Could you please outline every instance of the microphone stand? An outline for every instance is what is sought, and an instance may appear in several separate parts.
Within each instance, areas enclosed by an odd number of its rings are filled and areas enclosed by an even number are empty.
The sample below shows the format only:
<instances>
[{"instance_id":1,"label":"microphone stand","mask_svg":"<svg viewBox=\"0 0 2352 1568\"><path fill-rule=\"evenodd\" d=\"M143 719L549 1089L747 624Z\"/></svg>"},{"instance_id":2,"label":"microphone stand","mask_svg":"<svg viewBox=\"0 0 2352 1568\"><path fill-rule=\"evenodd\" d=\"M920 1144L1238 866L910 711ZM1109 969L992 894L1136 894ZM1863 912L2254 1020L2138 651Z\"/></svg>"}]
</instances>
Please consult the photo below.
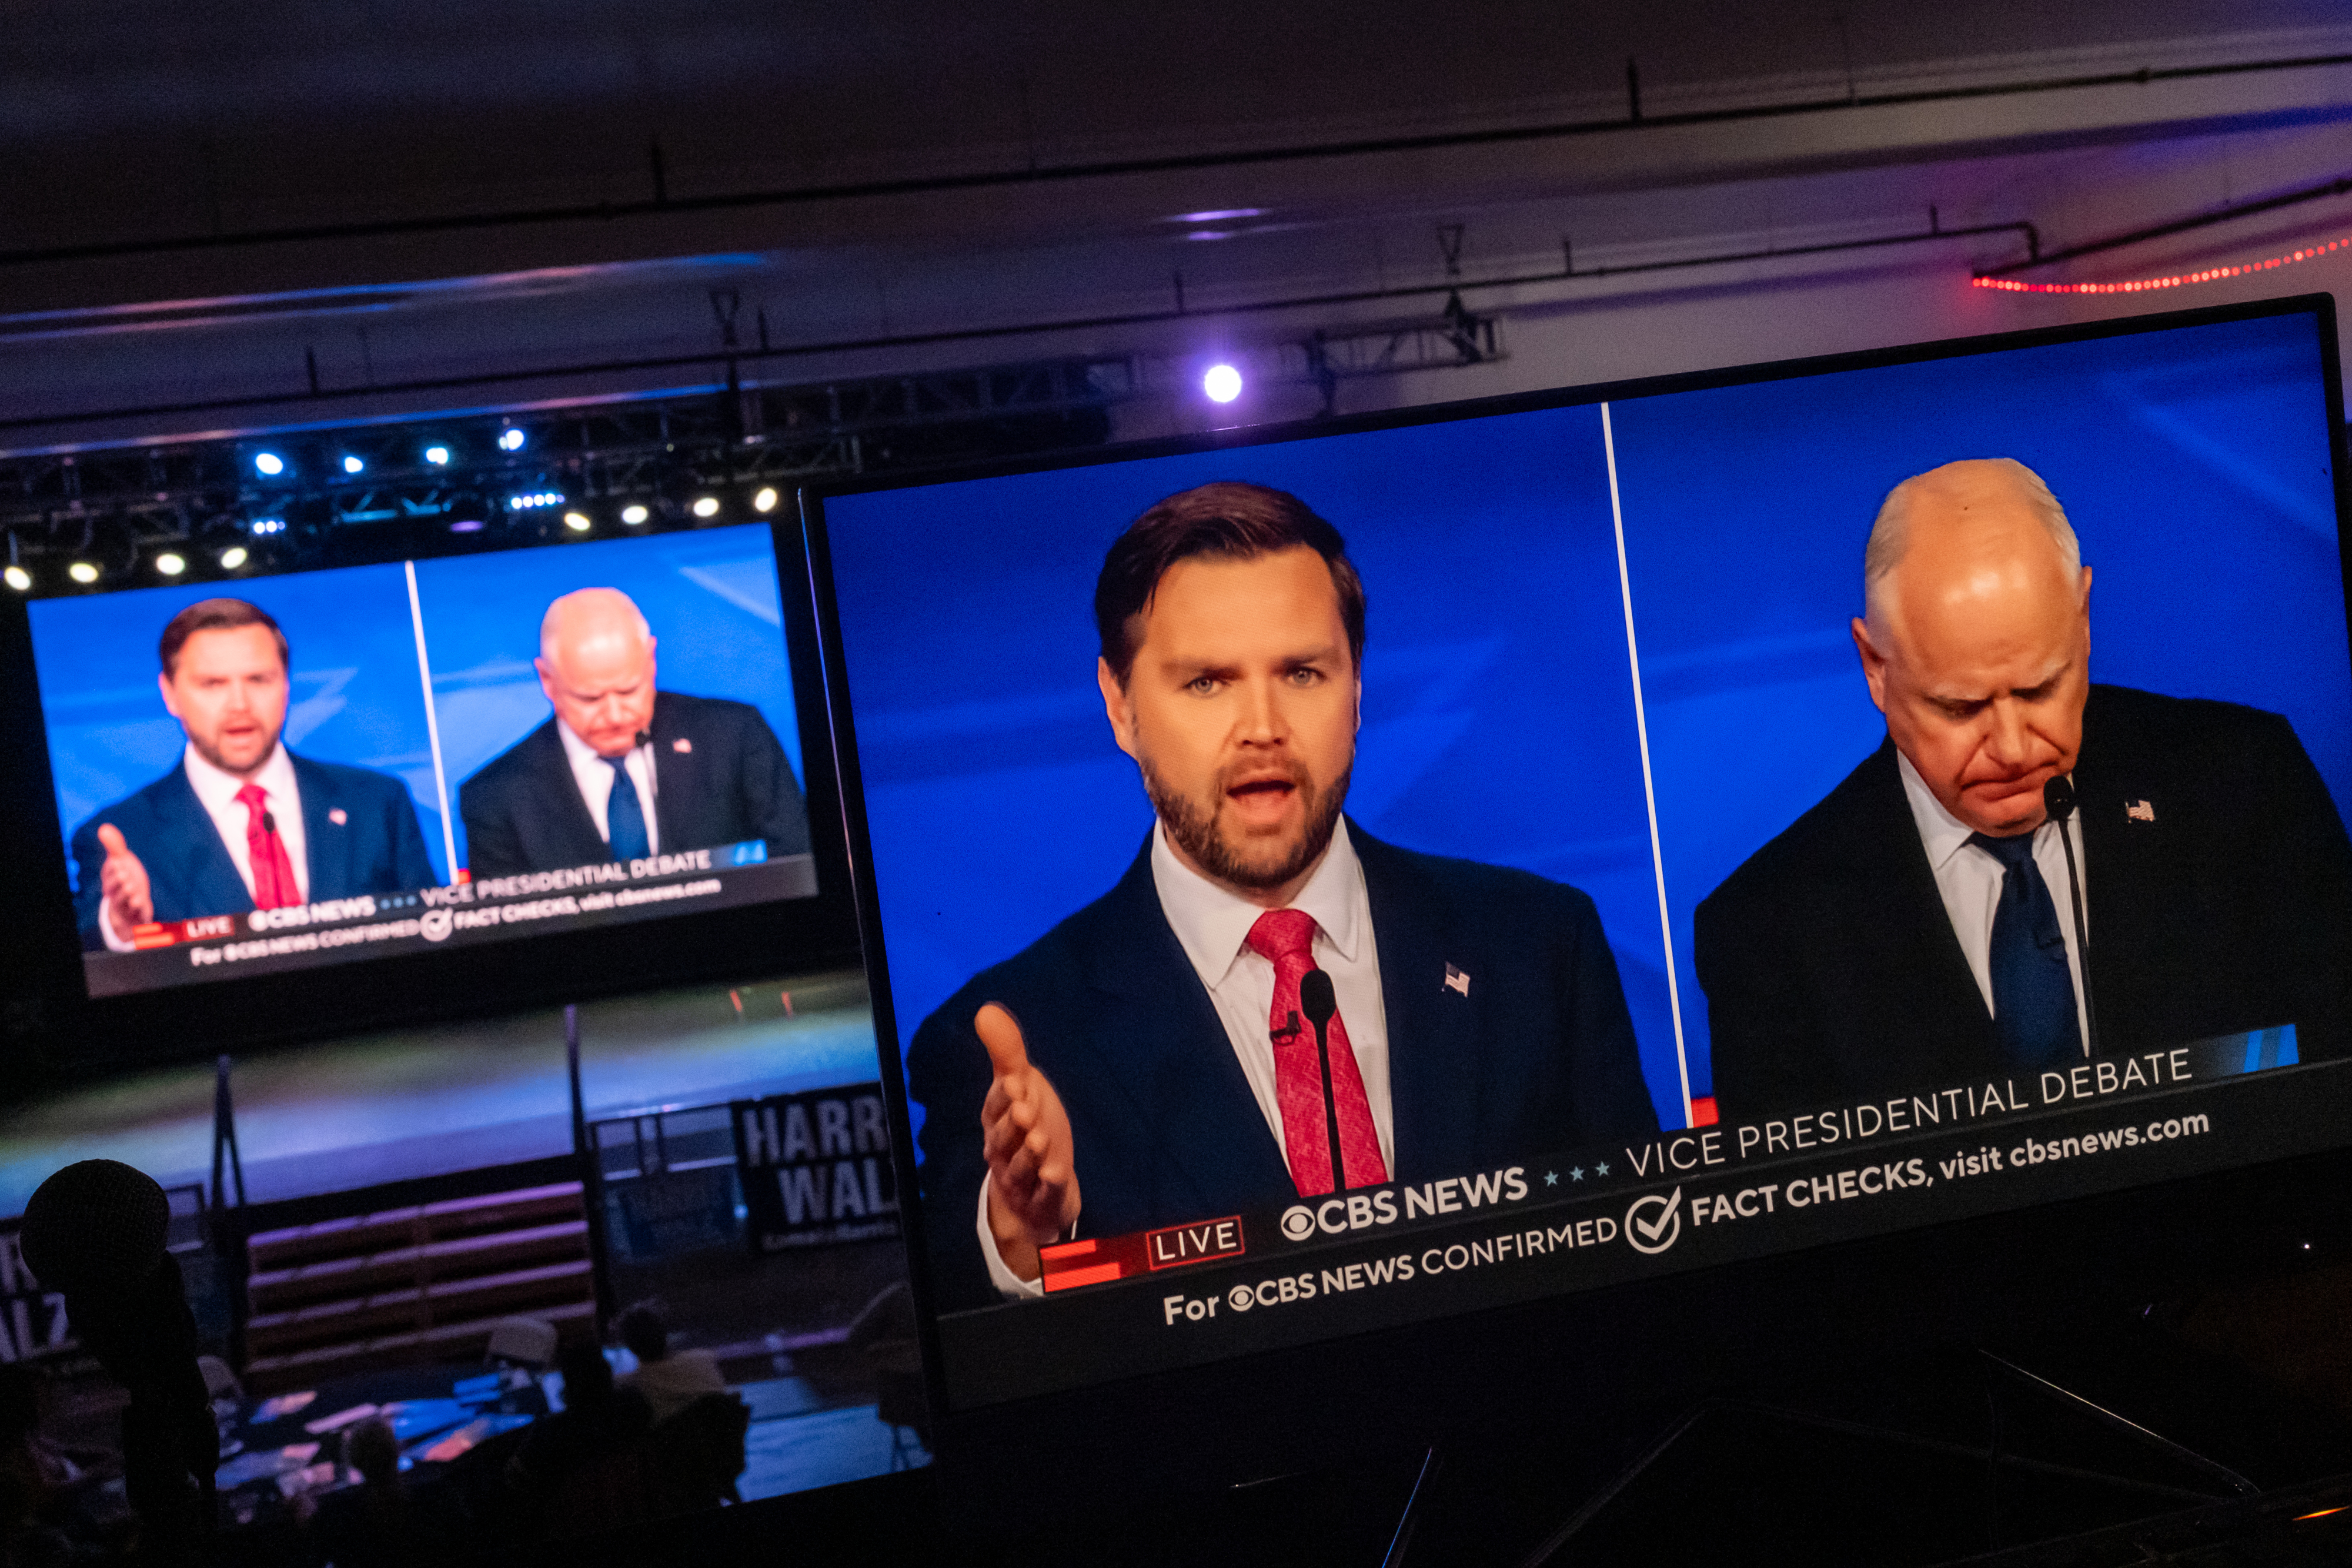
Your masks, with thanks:
<instances>
[{"instance_id":1,"label":"microphone stand","mask_svg":"<svg viewBox=\"0 0 2352 1568\"><path fill-rule=\"evenodd\" d=\"M1337 1009L1335 988L1328 974L1318 967L1300 977L1301 1006L1315 1029L1327 1124L1327 1145L1331 1161L1334 1192L1345 1190L1347 1186L1340 1146L1328 1038L1328 1027Z\"/></svg>"},{"instance_id":2,"label":"microphone stand","mask_svg":"<svg viewBox=\"0 0 2352 1568\"><path fill-rule=\"evenodd\" d=\"M2082 985L2088 1053L2095 1058L2099 1054L2098 1033L2091 974L2091 959L2080 880L2067 824L2075 812L2077 802L2071 780L2062 776L2046 781L2043 793L2046 813L2057 825L2068 871L2071 904L2082 972Z\"/></svg>"}]
</instances>

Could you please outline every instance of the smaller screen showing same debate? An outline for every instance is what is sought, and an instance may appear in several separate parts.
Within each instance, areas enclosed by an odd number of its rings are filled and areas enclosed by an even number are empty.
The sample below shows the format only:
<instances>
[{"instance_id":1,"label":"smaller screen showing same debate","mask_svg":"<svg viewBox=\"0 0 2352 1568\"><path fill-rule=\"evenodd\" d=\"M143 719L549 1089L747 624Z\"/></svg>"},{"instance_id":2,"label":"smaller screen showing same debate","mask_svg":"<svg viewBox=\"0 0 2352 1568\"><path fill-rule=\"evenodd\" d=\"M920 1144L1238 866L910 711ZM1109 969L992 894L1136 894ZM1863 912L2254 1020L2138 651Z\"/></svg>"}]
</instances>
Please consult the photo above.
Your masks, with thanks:
<instances>
[{"instance_id":1,"label":"smaller screen showing same debate","mask_svg":"<svg viewBox=\"0 0 2352 1568\"><path fill-rule=\"evenodd\" d=\"M28 606L39 692L89 991L98 997L813 894L814 888L793 697L772 541L765 527L746 527L37 601Z\"/></svg>"},{"instance_id":2,"label":"smaller screen showing same debate","mask_svg":"<svg viewBox=\"0 0 2352 1568\"><path fill-rule=\"evenodd\" d=\"M2352 918L2352 689L2319 311L2295 308L1819 374L827 498L822 504L895 1030L917 1130L929 1281L951 1401L981 1404L1621 1280L2149 1182L2341 1144Z\"/></svg>"}]
</instances>

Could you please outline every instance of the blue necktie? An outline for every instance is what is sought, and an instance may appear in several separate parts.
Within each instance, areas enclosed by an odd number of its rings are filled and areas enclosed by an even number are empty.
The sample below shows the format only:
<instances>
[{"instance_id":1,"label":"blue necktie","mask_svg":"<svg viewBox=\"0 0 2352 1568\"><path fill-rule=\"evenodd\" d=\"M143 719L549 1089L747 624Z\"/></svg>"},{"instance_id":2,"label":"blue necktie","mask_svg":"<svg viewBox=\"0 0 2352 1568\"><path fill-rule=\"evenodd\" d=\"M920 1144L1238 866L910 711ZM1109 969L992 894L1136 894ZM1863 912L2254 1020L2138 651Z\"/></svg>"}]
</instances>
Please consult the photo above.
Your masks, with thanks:
<instances>
[{"instance_id":1,"label":"blue necktie","mask_svg":"<svg viewBox=\"0 0 2352 1568\"><path fill-rule=\"evenodd\" d=\"M625 770L625 756L620 759L599 758L614 774L608 800L607 820L609 846L614 862L622 862L646 856L651 851L648 833L636 789Z\"/></svg>"},{"instance_id":2,"label":"blue necktie","mask_svg":"<svg viewBox=\"0 0 2352 1568\"><path fill-rule=\"evenodd\" d=\"M2082 1050L2074 986L2056 905L2032 856L2032 832L2002 839L1974 833L1968 842L1990 853L2005 869L1992 928L1990 958L1995 1026L2005 1048L2021 1065L2037 1068L2081 1056Z\"/></svg>"}]
</instances>

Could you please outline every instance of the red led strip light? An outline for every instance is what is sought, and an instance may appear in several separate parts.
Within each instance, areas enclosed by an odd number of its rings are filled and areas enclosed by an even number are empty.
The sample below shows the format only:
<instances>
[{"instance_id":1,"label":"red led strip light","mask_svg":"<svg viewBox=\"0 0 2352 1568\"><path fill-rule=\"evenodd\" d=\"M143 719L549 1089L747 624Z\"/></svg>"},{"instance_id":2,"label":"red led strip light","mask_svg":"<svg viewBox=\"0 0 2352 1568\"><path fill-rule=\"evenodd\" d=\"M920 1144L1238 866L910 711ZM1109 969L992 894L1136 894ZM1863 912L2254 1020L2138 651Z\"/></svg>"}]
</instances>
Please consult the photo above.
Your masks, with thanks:
<instances>
[{"instance_id":1,"label":"red led strip light","mask_svg":"<svg viewBox=\"0 0 2352 1568\"><path fill-rule=\"evenodd\" d=\"M2352 238L2344 238L2256 262L2208 268L2179 275L2108 282L2046 283L1979 276L1971 278L1972 287L2003 291L2048 294L2099 295L2154 291L2243 277L2317 257L2338 250L2352 250Z\"/></svg>"}]
</instances>

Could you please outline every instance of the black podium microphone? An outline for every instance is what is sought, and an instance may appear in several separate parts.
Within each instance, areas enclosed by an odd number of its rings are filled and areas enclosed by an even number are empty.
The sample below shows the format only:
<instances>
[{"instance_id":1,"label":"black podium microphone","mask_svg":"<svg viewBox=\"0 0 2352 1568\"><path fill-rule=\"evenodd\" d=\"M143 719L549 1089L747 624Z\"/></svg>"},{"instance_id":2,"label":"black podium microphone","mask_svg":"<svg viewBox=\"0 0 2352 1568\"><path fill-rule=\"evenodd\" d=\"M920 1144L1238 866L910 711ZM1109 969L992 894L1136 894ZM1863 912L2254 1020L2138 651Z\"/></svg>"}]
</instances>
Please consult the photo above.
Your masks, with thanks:
<instances>
[{"instance_id":1,"label":"black podium microphone","mask_svg":"<svg viewBox=\"0 0 2352 1568\"><path fill-rule=\"evenodd\" d=\"M1327 1124L1327 1136L1333 1174L1333 1192L1344 1190L1347 1186L1340 1147L1328 1036L1328 1023L1338 1011L1334 986L1328 973L1318 967L1308 970L1300 979L1301 1008L1315 1029Z\"/></svg>"},{"instance_id":2,"label":"black podium microphone","mask_svg":"<svg viewBox=\"0 0 2352 1568\"><path fill-rule=\"evenodd\" d=\"M2048 819L2057 824L2068 870L2071 900L2082 977L2084 1009L2088 1036L2088 1053L2095 1057L2100 1053L2091 974L2091 963L2080 878L2066 823L2075 813L2077 802L2070 779L2057 775L2044 784L2043 800Z\"/></svg>"},{"instance_id":3,"label":"black podium microphone","mask_svg":"<svg viewBox=\"0 0 2352 1568\"><path fill-rule=\"evenodd\" d=\"M646 775L650 793L658 800L658 782L656 767L651 750L654 737L649 727L639 729L635 735L633 744L634 747L648 749Z\"/></svg>"}]
</instances>

